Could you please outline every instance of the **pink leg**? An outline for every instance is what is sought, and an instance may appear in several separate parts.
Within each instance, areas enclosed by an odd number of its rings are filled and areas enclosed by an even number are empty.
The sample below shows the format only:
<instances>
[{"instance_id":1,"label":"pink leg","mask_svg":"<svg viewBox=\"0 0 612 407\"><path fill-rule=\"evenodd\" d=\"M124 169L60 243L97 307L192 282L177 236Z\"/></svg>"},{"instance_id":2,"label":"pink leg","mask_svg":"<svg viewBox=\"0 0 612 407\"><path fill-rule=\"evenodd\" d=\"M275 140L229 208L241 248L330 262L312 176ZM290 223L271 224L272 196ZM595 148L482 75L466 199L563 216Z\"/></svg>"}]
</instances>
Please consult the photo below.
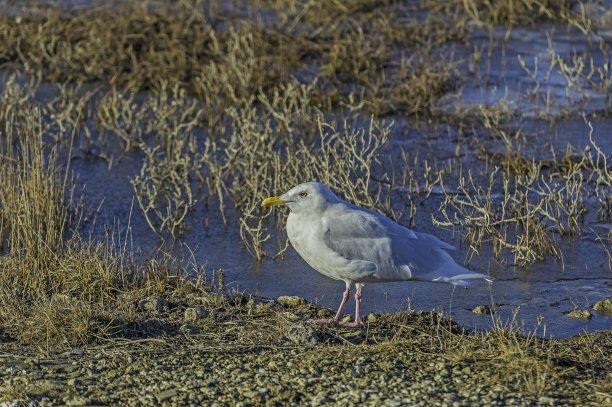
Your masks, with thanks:
<instances>
[{"instance_id":1,"label":"pink leg","mask_svg":"<svg viewBox=\"0 0 612 407\"><path fill-rule=\"evenodd\" d=\"M362 285L360 284L356 284L355 302L356 306L355 311L355 319L353 323L345 323L341 324L342 326L354 328L358 328L362 326L362 322L360 316L360 307L362 295L361 288L362 290Z\"/></svg>"},{"instance_id":2,"label":"pink leg","mask_svg":"<svg viewBox=\"0 0 612 407\"><path fill-rule=\"evenodd\" d=\"M337 323L341 320L343 314L344 308L347 302L351 295L350 286L346 285L348 286L343 294L343 298L338 310L337 313L333 319L334 322Z\"/></svg>"},{"instance_id":3,"label":"pink leg","mask_svg":"<svg viewBox=\"0 0 612 407\"><path fill-rule=\"evenodd\" d=\"M309 322L314 323L327 323L331 321L336 322L334 323L339 323L341 319L345 305L349 298L351 293L349 284L347 284L345 292L343 294L343 298L338 310L337 313L333 319L310 319ZM360 288L357 289L360 290Z\"/></svg>"}]
</instances>

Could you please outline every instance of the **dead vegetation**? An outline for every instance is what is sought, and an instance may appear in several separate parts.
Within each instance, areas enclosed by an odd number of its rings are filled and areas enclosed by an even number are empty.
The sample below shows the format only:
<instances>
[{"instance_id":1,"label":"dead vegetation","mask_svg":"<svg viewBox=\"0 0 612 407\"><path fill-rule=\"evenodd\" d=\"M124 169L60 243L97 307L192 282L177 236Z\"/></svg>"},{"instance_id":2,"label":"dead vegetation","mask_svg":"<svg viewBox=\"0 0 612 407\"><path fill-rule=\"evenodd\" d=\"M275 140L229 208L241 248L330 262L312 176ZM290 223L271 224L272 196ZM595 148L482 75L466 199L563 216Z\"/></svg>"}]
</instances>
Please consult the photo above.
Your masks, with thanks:
<instances>
[{"instance_id":1,"label":"dead vegetation","mask_svg":"<svg viewBox=\"0 0 612 407\"><path fill-rule=\"evenodd\" d=\"M171 262L170 257L138 264L124 241L109 240L105 242L83 241L77 232L84 210L82 203L74 193L75 186L68 160L63 168L59 160L60 144L48 143L42 122L47 120L15 83L11 79L0 101L3 114L2 120L7 130L0 145L2 156L0 163L0 236L4 252L0 260L0 326L3 335L28 343L45 343L49 345L63 341L85 343L122 334L130 325L139 322L132 312L132 302L141 296L154 293L175 293L210 289L199 278L187 279L187 275L205 274L200 270L189 270L187 266ZM73 139L75 129L66 126L64 137ZM47 122L49 126L57 129L62 126Z\"/></svg>"},{"instance_id":2,"label":"dead vegetation","mask_svg":"<svg viewBox=\"0 0 612 407\"><path fill-rule=\"evenodd\" d=\"M518 130L513 137L505 133L499 123L492 125L487 121L484 126L504 141L506 150L504 154L492 154L483 149L483 153L491 169L487 180L480 177L476 180L471 171L460 178L456 193L448 193L440 208L440 216L433 219L434 223L441 226L460 226L464 231L464 238L475 252L486 240L492 244L495 255L504 260L504 252L509 250L513 258L510 264L525 265L534 261L542 260L549 254L562 261L563 257L558 248L558 241L564 237L583 234L584 217L588 211L586 201L590 195L598 198L597 215L600 220L608 219L608 196L611 186L606 156L593 140L591 123L587 123L591 130L588 146L582 152L575 152L570 148L561 156L554 155L550 160L528 160L524 156Z\"/></svg>"},{"instance_id":3,"label":"dead vegetation","mask_svg":"<svg viewBox=\"0 0 612 407\"><path fill-rule=\"evenodd\" d=\"M502 263L524 265L560 254L558 241L585 233L585 214L596 212L598 219L608 222L612 213L612 177L609 154L592 133L587 147L559 149L547 144L551 156L537 155L530 148L541 135L524 128L511 99L477 107L457 104L451 112L441 109L442 98L459 95L471 80L486 88L494 47L470 42L474 30L554 22L592 35L587 14L578 14L565 2L426 1L416 4L391 1L259 1L243 7L241 2L180 2L175 6L133 1L70 9L35 7L17 16L3 10L0 19L0 57L6 74L0 98L0 241L0 327L3 335L24 343L97 344L121 336L153 335L151 317L136 304L150 294L176 299L165 321L175 334L189 294L197 296L214 316L206 322L207 333L193 340L223 345L237 339L254 348L265 343L283 344L286 308L257 313L242 296L224 296L223 273L207 274L201 266L162 254L146 261L136 260L127 234L109 232L104 242L78 235L93 203L81 201L70 165L74 151L91 160L106 160L110 172L117 161L130 157L140 164L130 176L137 210L160 239L180 243L181 234L195 224L190 211L207 201L227 224L238 225L244 246L258 259L283 253L284 243L269 237L279 218L261 208L261 200L309 179L321 181L351 202L382 212L412 227L423 202L439 194L441 203L433 212L434 223L458 230L474 252L487 244ZM493 366L501 383L520 379L523 390L537 396L547 393L556 377L576 378L565 366L582 364L599 373L610 367L609 346L602 342L583 349L519 334L515 328L498 325L494 332L471 336L436 314L385 315L362 339L332 327L320 327L326 345L368 345L439 353L452 360ZM551 50L548 63L521 57L525 76L533 79L526 99L537 102L534 117L550 121L584 112L586 129L607 112L610 78L607 60L584 54L569 59ZM390 142L394 137L431 143L448 127L459 129L451 157L408 150L399 153ZM584 102L559 105L548 94L545 71L560 74L570 100L577 95L603 95L604 106L586 113ZM423 133L394 134L396 118L414 123ZM598 237L597 245L612 260L610 234ZM319 311L311 305L294 313L304 319ZM576 341L595 341L587 334ZM461 55L459 45L470 51Z\"/></svg>"}]
</instances>

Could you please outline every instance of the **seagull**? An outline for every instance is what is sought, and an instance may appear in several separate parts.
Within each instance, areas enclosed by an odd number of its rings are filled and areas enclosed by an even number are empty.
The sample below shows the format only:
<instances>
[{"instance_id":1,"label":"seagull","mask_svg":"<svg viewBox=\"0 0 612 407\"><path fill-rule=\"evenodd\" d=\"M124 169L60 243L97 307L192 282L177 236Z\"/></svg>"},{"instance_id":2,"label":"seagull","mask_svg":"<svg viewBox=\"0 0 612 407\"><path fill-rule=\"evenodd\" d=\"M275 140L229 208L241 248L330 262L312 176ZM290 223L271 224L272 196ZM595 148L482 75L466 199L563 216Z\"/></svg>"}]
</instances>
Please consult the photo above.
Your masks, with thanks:
<instances>
[{"instance_id":1,"label":"seagull","mask_svg":"<svg viewBox=\"0 0 612 407\"><path fill-rule=\"evenodd\" d=\"M284 205L291 209L287 219L287 234L292 245L301 257L318 272L333 279L345 281L346 286L341 303L334 319L309 320L315 323L327 323L331 321L342 326L357 328L361 327L360 309L363 283L406 281L429 281L442 282L463 286L469 285L471 280L489 280L488 276L471 271L458 265L446 251L456 249L432 235L413 231L376 212L353 205L340 199L326 186L317 182L307 182L294 187L281 196L270 197L261 202L264 207ZM342 315L353 285L355 286L355 317L352 323L341 323Z\"/></svg>"}]
</instances>

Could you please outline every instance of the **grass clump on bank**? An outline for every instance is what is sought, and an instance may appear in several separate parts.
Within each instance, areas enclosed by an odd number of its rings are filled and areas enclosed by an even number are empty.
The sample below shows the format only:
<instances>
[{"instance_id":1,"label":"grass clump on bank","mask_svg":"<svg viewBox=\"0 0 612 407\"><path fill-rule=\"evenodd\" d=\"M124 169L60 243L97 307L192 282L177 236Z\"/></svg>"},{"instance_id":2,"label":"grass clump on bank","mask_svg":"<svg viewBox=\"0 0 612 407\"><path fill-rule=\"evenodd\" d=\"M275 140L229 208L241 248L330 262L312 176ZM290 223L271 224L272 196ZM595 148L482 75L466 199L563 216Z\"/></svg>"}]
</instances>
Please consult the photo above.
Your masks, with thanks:
<instances>
[{"instance_id":1,"label":"grass clump on bank","mask_svg":"<svg viewBox=\"0 0 612 407\"><path fill-rule=\"evenodd\" d=\"M0 18L0 31L5 33L0 49L1 61L7 64L20 64L29 75L51 82L98 82L132 91L149 90L157 92L178 87L203 101L208 123L213 125L236 100L247 100L259 90L270 97L278 87L291 81L293 76L301 76L301 67L310 66L302 72L307 78L320 78L314 100L319 107L328 110L347 102L353 94L368 99L368 112L382 115L405 110L412 114L430 114L434 103L456 80L451 53L446 53L444 62L432 56L433 44L449 40L436 40L448 27L435 17L424 22L412 19L409 25L397 20L411 10L381 2L351 7L296 2L284 8L264 0L244 6L240 2L225 4L198 1L165 7L147 2L133 1L68 9L23 3L19 18L6 16ZM270 13L265 24L242 16L245 7L251 13ZM397 59L397 47L418 45L408 57ZM365 31L354 24L359 20L371 28ZM395 89L397 84L403 84L402 90ZM339 13L338 18L329 18Z\"/></svg>"},{"instance_id":2,"label":"grass clump on bank","mask_svg":"<svg viewBox=\"0 0 612 407\"><path fill-rule=\"evenodd\" d=\"M30 116L21 117L15 112L5 117L8 134L0 148L0 234L3 251L0 261L0 330L3 335L25 343L44 343L50 345L64 341L71 343L86 343L122 335L141 322L136 316L134 304L137 299L150 294L182 294L192 291L210 290L199 279L189 276L185 267L168 261L139 264L134 261L125 246L115 249L114 242L98 243L82 241L77 232L83 209L74 195L74 185L68 167L62 168L59 163L58 148L45 147L38 110L32 110Z\"/></svg>"}]
</instances>

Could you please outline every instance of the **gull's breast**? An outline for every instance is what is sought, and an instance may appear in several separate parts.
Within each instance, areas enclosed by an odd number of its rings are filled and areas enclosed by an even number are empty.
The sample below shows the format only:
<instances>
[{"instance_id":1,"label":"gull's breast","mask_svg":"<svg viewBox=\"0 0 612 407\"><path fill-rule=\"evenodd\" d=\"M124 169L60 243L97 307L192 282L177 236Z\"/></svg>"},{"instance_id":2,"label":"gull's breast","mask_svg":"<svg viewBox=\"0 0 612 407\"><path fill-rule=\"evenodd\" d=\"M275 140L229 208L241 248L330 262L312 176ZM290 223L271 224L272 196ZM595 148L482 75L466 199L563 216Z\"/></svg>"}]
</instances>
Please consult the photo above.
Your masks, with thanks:
<instances>
[{"instance_id":1,"label":"gull's breast","mask_svg":"<svg viewBox=\"0 0 612 407\"><path fill-rule=\"evenodd\" d=\"M374 275L378 267L372 262L363 260L346 258L343 253L338 253L326 245L325 240L326 228L325 223L318 218L311 218L290 214L287 221L287 231L289 239L297 252L310 266L320 273L331 278L344 281L354 282L375 280Z\"/></svg>"},{"instance_id":2,"label":"gull's breast","mask_svg":"<svg viewBox=\"0 0 612 407\"><path fill-rule=\"evenodd\" d=\"M329 249L325 244L323 239L325 232L323 225L319 220L297 215L290 213L287 222L287 234L292 245L301 257L313 268L317 271L329 277L336 279L345 279L343 271L347 265L348 261Z\"/></svg>"}]
</instances>

